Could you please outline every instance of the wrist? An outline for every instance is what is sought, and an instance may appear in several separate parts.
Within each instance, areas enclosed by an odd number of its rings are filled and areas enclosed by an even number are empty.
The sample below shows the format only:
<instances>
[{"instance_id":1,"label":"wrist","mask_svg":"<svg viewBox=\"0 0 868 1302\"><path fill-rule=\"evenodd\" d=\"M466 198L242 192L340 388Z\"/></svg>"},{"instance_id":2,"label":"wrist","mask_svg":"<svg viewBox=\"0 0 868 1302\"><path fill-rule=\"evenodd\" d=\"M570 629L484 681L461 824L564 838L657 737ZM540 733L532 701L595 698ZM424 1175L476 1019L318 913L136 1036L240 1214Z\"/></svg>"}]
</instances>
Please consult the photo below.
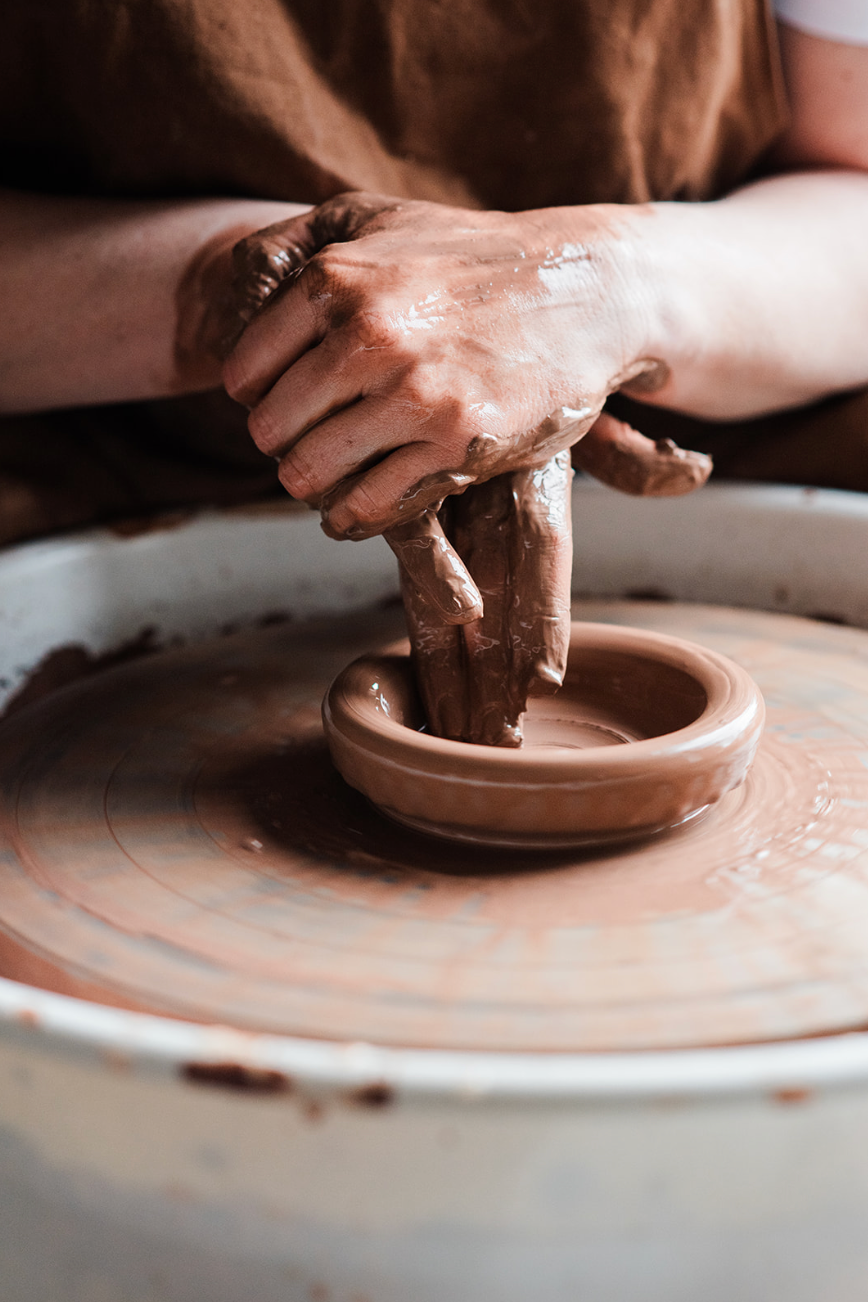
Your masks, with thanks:
<instances>
[{"instance_id":1,"label":"wrist","mask_svg":"<svg viewBox=\"0 0 868 1302\"><path fill-rule=\"evenodd\" d=\"M600 389L610 393L628 386L638 394L654 392L667 383L676 322L660 267L666 242L653 205L596 204L547 210L532 217L541 219L547 242L540 274L547 288L555 291L573 312L572 334L581 357L581 371L587 375L591 369Z\"/></svg>"},{"instance_id":2,"label":"wrist","mask_svg":"<svg viewBox=\"0 0 868 1302\"><path fill-rule=\"evenodd\" d=\"M642 279L645 287L648 353L660 360L659 384L644 384L642 376L622 386L623 391L641 400L686 411L696 415L713 415L706 410L716 360L713 347L716 334L709 324L719 318L720 306L717 280L727 280L722 247L715 252L704 235L706 204L662 202L638 206L634 209ZM712 300L718 302L718 311L713 310Z\"/></svg>"}]
</instances>

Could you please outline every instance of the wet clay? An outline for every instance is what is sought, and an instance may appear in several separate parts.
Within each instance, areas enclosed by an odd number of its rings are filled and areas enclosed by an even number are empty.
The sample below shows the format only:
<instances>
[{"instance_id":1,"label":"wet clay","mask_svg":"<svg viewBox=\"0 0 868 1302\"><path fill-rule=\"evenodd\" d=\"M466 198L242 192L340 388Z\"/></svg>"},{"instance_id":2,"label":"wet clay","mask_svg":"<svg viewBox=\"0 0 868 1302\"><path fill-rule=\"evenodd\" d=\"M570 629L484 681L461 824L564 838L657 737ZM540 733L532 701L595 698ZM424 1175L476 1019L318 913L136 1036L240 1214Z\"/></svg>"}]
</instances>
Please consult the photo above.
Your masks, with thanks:
<instances>
[{"instance_id":1,"label":"wet clay","mask_svg":"<svg viewBox=\"0 0 868 1302\"><path fill-rule=\"evenodd\" d=\"M405 644L357 659L333 682L323 704L323 718L333 762L346 780L392 818L435 836L501 846L536 848L598 844L646 836L679 825L711 806L744 779L755 753L765 716L761 696L747 673L729 660L683 640L586 621L572 625L564 685L556 699L532 700L524 720L530 742L519 751L469 745L431 736L425 729Z\"/></svg>"},{"instance_id":2,"label":"wet clay","mask_svg":"<svg viewBox=\"0 0 868 1302\"><path fill-rule=\"evenodd\" d=\"M405 605L419 600L446 625L469 623L482 617L484 608L481 594L465 565L447 538L436 511L428 510L419 518L388 530L384 535L395 555L410 587L409 595L405 595Z\"/></svg>"},{"instance_id":3,"label":"wet clay","mask_svg":"<svg viewBox=\"0 0 868 1302\"><path fill-rule=\"evenodd\" d=\"M699 823L630 848L535 855L436 843L385 818L338 777L329 760L318 707L329 680L358 654L401 635L400 610L268 628L142 659L69 686L0 724L0 929L14 943L3 955L4 973L77 992L198 1020L305 1035L410 1045L522 1050L630 1049L754 1041L848 1029L868 1023L868 848L865 835L868 783L868 633L784 616L658 603L586 603L574 609L575 617L641 626L687 638L733 657L753 675L767 700L767 727L751 774ZM43 960L28 969L23 952Z\"/></svg>"}]
</instances>

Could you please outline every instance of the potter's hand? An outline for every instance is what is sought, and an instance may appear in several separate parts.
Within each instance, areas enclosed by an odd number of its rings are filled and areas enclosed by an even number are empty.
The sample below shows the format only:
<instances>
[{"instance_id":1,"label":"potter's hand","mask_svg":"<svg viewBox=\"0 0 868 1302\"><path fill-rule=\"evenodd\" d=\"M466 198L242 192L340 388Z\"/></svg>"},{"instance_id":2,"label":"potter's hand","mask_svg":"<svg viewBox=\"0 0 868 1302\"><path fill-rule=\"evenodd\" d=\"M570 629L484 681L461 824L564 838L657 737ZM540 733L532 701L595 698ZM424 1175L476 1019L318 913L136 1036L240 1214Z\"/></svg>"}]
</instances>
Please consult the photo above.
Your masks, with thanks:
<instances>
[{"instance_id":1,"label":"potter's hand","mask_svg":"<svg viewBox=\"0 0 868 1302\"><path fill-rule=\"evenodd\" d=\"M251 310L258 305L257 285L273 291L251 320L225 365L224 376L228 393L251 408L250 431L260 449L280 459L280 479L291 494L320 507L326 532L335 537L366 538L437 507L447 495L506 472L544 462L582 437L595 421L608 394L630 378L664 370L642 352L645 339L641 279L625 274L625 236L615 207L556 209L520 214L476 212L423 203L349 193L253 236L238 247L237 262L252 289Z\"/></svg>"},{"instance_id":2,"label":"potter's hand","mask_svg":"<svg viewBox=\"0 0 868 1302\"><path fill-rule=\"evenodd\" d=\"M572 476L568 452L562 452L542 466L509 472L470 488L465 494L447 498L440 512L444 529L478 585L484 599L484 615L460 628L440 617L402 564L402 587L417 680L432 733L457 740L513 747L521 744L520 717L530 696L554 693L562 681L569 641L571 560L570 487Z\"/></svg>"},{"instance_id":3,"label":"potter's hand","mask_svg":"<svg viewBox=\"0 0 868 1302\"><path fill-rule=\"evenodd\" d=\"M482 599L465 566L445 537L436 509L432 508L385 531L384 535L398 558L406 582L412 582L420 597L428 601L434 613L447 623L459 624L478 619L482 613ZM266 302L286 280L296 274L315 251L315 245L298 246L288 233L295 223L284 221L252 234L238 243L233 251L234 273L228 312L218 303L219 336L227 341L223 356L227 354ZM325 238L325 231L319 231L320 238Z\"/></svg>"},{"instance_id":4,"label":"potter's hand","mask_svg":"<svg viewBox=\"0 0 868 1302\"><path fill-rule=\"evenodd\" d=\"M506 746L521 744L521 717L530 696L554 693L563 680L569 639L571 560L570 473L568 453L560 453L544 466L504 474L447 499L438 519L432 514L401 528L408 536L403 551L390 539L400 559L403 596L413 650L417 681L432 732L458 740ZM573 450L573 463L609 486L636 496L677 496L704 484L712 468L709 456L680 449L669 440L652 441L605 412ZM439 524L431 540L448 535L484 597L483 617L458 628L445 615L419 565L417 534Z\"/></svg>"}]
</instances>

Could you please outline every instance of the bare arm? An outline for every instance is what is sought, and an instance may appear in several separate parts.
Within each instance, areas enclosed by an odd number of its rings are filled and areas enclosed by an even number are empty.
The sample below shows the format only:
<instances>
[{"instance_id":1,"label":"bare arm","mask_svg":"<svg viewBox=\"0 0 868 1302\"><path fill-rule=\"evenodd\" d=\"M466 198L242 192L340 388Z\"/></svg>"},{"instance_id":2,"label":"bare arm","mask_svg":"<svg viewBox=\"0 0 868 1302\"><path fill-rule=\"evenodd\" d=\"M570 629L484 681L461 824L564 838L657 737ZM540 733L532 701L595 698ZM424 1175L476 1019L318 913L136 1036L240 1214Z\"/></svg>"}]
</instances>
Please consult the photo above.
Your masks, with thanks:
<instances>
[{"instance_id":1,"label":"bare arm","mask_svg":"<svg viewBox=\"0 0 868 1302\"><path fill-rule=\"evenodd\" d=\"M647 400L703 417L733 419L802 403L868 382L868 48L824 40L779 23L780 42L792 117L789 130L775 150L775 163L785 173L744 188L716 203L701 205L654 204L654 218L662 229L648 244L657 282L669 288L659 314L660 348L671 362L671 381Z\"/></svg>"},{"instance_id":2,"label":"bare arm","mask_svg":"<svg viewBox=\"0 0 868 1302\"><path fill-rule=\"evenodd\" d=\"M0 191L0 412L13 412L153 397L217 387L220 383L220 349L212 336L211 323L229 286L230 251L234 242L262 226L304 210L303 206L243 200L221 200L165 203L70 199Z\"/></svg>"}]
</instances>

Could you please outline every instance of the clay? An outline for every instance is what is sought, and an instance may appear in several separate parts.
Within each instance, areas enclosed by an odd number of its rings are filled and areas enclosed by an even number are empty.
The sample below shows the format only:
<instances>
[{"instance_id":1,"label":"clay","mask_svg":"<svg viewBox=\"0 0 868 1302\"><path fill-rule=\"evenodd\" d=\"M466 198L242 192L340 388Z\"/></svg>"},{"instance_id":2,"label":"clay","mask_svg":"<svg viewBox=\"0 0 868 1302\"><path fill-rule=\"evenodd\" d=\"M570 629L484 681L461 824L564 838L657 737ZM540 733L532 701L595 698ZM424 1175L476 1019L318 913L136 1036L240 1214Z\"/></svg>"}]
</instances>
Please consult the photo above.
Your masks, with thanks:
<instances>
[{"instance_id":1,"label":"clay","mask_svg":"<svg viewBox=\"0 0 868 1302\"><path fill-rule=\"evenodd\" d=\"M0 712L1 719L49 695L68 684L145 655L152 655L161 648L154 626L146 626L135 636L103 653L95 653L81 643L58 647L41 659L7 700Z\"/></svg>"},{"instance_id":2,"label":"clay","mask_svg":"<svg viewBox=\"0 0 868 1302\"><path fill-rule=\"evenodd\" d=\"M472 622L468 597L460 619L448 616L443 602L409 565L406 547L397 553L402 563L402 587L419 686L430 730L439 736L481 744L518 747L522 741L521 717L531 696L555 692L562 681L567 645L566 629L572 556L568 454L562 453L546 465L496 478L447 500L440 513L444 528L484 594L484 610L477 623ZM678 448L669 440L651 441L605 412L572 451L572 463L620 491L647 496L672 496L690 492L704 483L711 471L711 458ZM454 551L449 559L456 566L461 563ZM462 577L462 593L468 593L467 579ZM460 622L468 625L461 630L448 627ZM416 525L403 526L410 537Z\"/></svg>"},{"instance_id":3,"label":"clay","mask_svg":"<svg viewBox=\"0 0 868 1302\"><path fill-rule=\"evenodd\" d=\"M180 1073L183 1079L195 1084L236 1092L271 1095L289 1093L293 1087L293 1082L286 1074L273 1069L259 1068L233 1062L221 1062L211 1063L191 1062L183 1065Z\"/></svg>"},{"instance_id":4,"label":"clay","mask_svg":"<svg viewBox=\"0 0 868 1302\"><path fill-rule=\"evenodd\" d=\"M784 616L654 603L583 603L576 618L643 626L690 639L738 659L758 682L768 701L768 726L751 773L698 823L634 846L530 854L455 843L447 848L384 817L339 778L329 760L318 707L329 680L358 655L402 634L400 610L269 628L138 660L81 680L0 724L0 934L16 941L0 958L3 974L98 999L241 1028L389 1044L556 1052L746 1042L844 1030L868 1023L868 855L864 834L868 794L868 633Z\"/></svg>"},{"instance_id":5,"label":"clay","mask_svg":"<svg viewBox=\"0 0 868 1302\"><path fill-rule=\"evenodd\" d=\"M531 700L526 719L528 744L520 751L505 751L444 740L419 729L422 716L409 661L401 647L359 658L337 677L324 700L323 718L333 761L346 780L392 818L429 835L490 845L531 848L603 844L650 835L686 823L743 782L754 756L765 716L761 697L748 675L734 663L693 644L632 629L573 623L565 681L557 700Z\"/></svg>"}]
</instances>

